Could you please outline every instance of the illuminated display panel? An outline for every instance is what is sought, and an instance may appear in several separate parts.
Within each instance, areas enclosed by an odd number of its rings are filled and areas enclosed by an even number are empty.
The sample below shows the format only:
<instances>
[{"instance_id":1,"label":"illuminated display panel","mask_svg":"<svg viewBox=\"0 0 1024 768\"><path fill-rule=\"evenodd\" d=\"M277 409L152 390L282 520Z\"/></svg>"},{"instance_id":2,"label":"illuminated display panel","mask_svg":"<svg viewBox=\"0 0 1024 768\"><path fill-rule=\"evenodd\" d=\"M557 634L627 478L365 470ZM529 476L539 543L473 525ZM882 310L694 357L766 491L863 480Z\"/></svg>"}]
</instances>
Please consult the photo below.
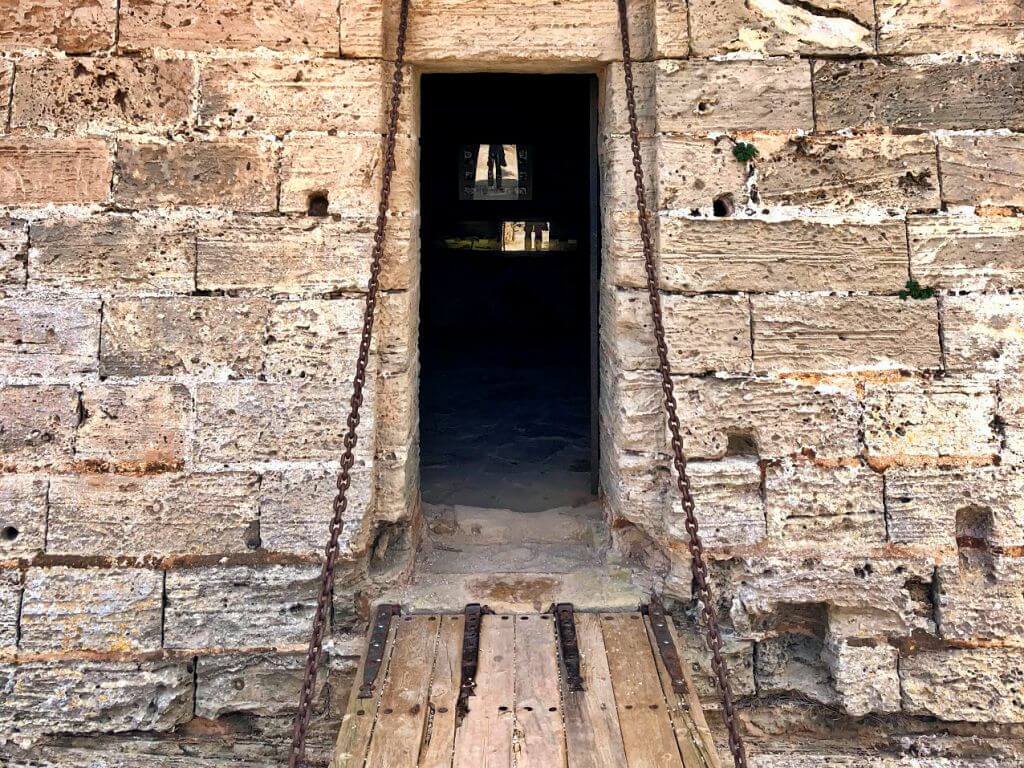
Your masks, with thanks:
<instances>
[{"instance_id":1,"label":"illuminated display panel","mask_svg":"<svg viewBox=\"0 0 1024 768\"><path fill-rule=\"evenodd\" d=\"M532 200L532 151L529 146L521 144L473 144L462 146L459 200L488 201Z\"/></svg>"}]
</instances>

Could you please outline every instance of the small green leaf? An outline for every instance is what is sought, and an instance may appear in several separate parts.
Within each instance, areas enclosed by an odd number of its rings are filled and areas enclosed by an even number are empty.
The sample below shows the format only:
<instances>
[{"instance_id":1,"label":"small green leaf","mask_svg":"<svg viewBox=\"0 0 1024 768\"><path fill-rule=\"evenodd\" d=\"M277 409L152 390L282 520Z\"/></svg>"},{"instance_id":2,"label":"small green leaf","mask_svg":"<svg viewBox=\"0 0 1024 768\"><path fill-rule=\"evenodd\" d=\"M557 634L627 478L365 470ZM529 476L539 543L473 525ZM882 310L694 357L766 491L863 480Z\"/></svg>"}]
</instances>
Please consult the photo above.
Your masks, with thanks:
<instances>
[{"instance_id":1,"label":"small green leaf","mask_svg":"<svg viewBox=\"0 0 1024 768\"><path fill-rule=\"evenodd\" d=\"M749 162L759 155L759 151L753 144L746 142L736 142L732 148L732 152L736 160L740 162Z\"/></svg>"},{"instance_id":2,"label":"small green leaf","mask_svg":"<svg viewBox=\"0 0 1024 768\"><path fill-rule=\"evenodd\" d=\"M898 292L898 296L904 300L911 298L917 300L921 300L931 298L935 295L935 289L932 287L927 287L921 286L919 282L915 280L908 280L905 286L905 289Z\"/></svg>"}]
</instances>

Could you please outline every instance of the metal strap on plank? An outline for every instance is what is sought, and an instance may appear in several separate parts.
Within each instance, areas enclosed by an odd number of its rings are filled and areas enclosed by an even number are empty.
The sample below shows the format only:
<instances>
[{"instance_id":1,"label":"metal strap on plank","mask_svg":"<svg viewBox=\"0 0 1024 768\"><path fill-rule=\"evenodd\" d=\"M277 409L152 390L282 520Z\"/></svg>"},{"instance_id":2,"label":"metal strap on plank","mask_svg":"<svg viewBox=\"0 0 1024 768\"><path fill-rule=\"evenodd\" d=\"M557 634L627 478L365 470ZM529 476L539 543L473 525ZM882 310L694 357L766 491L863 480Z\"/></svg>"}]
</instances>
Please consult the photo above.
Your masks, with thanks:
<instances>
[{"instance_id":1,"label":"metal strap on plank","mask_svg":"<svg viewBox=\"0 0 1024 768\"><path fill-rule=\"evenodd\" d=\"M393 617L399 615L401 606L394 604L382 604L376 609L373 626L367 649L364 665L362 681L357 698L364 699L372 698L376 681L383 661L390 625Z\"/></svg>"},{"instance_id":2,"label":"metal strap on plank","mask_svg":"<svg viewBox=\"0 0 1024 768\"><path fill-rule=\"evenodd\" d=\"M673 691L678 695L685 695L686 687L679 655L673 640L663 605L656 596L652 596L650 603L642 609L648 615L662 661L669 675Z\"/></svg>"},{"instance_id":3,"label":"metal strap on plank","mask_svg":"<svg viewBox=\"0 0 1024 768\"><path fill-rule=\"evenodd\" d=\"M566 685L569 691L580 692L584 690L584 686L581 671L581 663L574 616L574 607L572 603L559 603L554 606L559 643L559 653L565 672Z\"/></svg>"}]
</instances>

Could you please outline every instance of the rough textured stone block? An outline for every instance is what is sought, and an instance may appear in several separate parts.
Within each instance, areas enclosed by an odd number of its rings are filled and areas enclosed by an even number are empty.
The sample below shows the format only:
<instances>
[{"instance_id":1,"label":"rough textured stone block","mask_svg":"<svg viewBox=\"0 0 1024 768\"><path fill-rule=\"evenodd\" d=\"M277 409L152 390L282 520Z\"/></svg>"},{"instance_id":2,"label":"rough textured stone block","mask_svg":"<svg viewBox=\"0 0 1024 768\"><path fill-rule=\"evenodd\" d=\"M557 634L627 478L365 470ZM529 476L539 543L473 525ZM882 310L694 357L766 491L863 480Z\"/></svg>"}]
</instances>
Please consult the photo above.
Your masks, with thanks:
<instances>
[{"instance_id":1,"label":"rough textured stone block","mask_svg":"<svg viewBox=\"0 0 1024 768\"><path fill-rule=\"evenodd\" d=\"M106 733L142 730L167 731L192 718L193 676L190 663L174 661L131 662L87 661L65 662L41 661L0 665L0 680L7 695L0 703L0 738L35 736L48 733Z\"/></svg>"},{"instance_id":2,"label":"rough textured stone block","mask_svg":"<svg viewBox=\"0 0 1024 768\"><path fill-rule=\"evenodd\" d=\"M134 58L46 58L23 58L18 66L12 106L11 128L36 133L50 131L72 133L82 130L138 128L155 132L185 127L191 115L194 65L188 60L161 60Z\"/></svg>"},{"instance_id":3,"label":"rough textured stone block","mask_svg":"<svg viewBox=\"0 0 1024 768\"><path fill-rule=\"evenodd\" d=\"M188 292L194 288L195 237L190 224L181 221L121 214L105 214L95 217L76 217L52 219L33 223L31 227L32 246L27 257L34 287L44 287L64 291L113 294L125 292Z\"/></svg>"},{"instance_id":4,"label":"rough textured stone block","mask_svg":"<svg viewBox=\"0 0 1024 768\"><path fill-rule=\"evenodd\" d=\"M944 297L942 301L942 319L946 365L950 370L967 372L982 371L996 373L1018 373L1024 363L1024 295L975 295Z\"/></svg>"},{"instance_id":5,"label":"rough textured stone block","mask_svg":"<svg viewBox=\"0 0 1024 768\"><path fill-rule=\"evenodd\" d=\"M220 566L168 571L166 580L165 647L183 649L274 647L305 643L315 607L320 568L316 565L290 566Z\"/></svg>"},{"instance_id":6,"label":"rough textured stone block","mask_svg":"<svg viewBox=\"0 0 1024 768\"><path fill-rule=\"evenodd\" d=\"M674 373L701 373L711 371L748 372L751 364L750 313L747 298L734 296L683 296L676 294L662 294L662 304L670 361ZM602 307L602 323L606 337L606 342L617 365L628 370L643 369L656 370L658 364L647 292L611 288L606 292Z\"/></svg>"},{"instance_id":7,"label":"rough textured stone block","mask_svg":"<svg viewBox=\"0 0 1024 768\"><path fill-rule=\"evenodd\" d=\"M1016 723L1024 721L1024 701L1021 697L1021 689L1024 684L1024 660L1018 648L991 648L987 649L958 649L923 651L902 657L900 667L904 710L909 714L933 716L943 720L977 722Z\"/></svg>"},{"instance_id":8,"label":"rough textured stone block","mask_svg":"<svg viewBox=\"0 0 1024 768\"><path fill-rule=\"evenodd\" d=\"M191 394L185 386L178 384L141 382L131 385L85 384L82 393L82 415L76 439L76 459L98 467L140 470L158 470L181 467L185 459L186 436L191 412Z\"/></svg>"},{"instance_id":9,"label":"rough textured stone block","mask_svg":"<svg viewBox=\"0 0 1024 768\"><path fill-rule=\"evenodd\" d=\"M940 566L937 571L936 588L937 617L941 636L946 639L968 643L983 641L1005 642L1019 646L1024 639L1024 564L1019 557L1006 557L994 555L983 547L961 549L957 564Z\"/></svg>"},{"instance_id":10,"label":"rough textured stone block","mask_svg":"<svg viewBox=\"0 0 1024 768\"><path fill-rule=\"evenodd\" d=\"M711 0L695 0L689 4L694 54L700 56L722 55L735 52L756 53L767 55L873 53L874 8L870 0L827 0L816 5L788 3L777 0L715 2Z\"/></svg>"},{"instance_id":11,"label":"rough textured stone block","mask_svg":"<svg viewBox=\"0 0 1024 768\"><path fill-rule=\"evenodd\" d=\"M0 300L0 375L20 377L44 377L77 374L96 370L99 339L100 302L92 300L77 300L10 298Z\"/></svg>"},{"instance_id":12,"label":"rough textured stone block","mask_svg":"<svg viewBox=\"0 0 1024 768\"><path fill-rule=\"evenodd\" d=\"M688 465L695 497L700 499L698 514L701 536L707 546L724 549L755 545L765 538L765 515L761 489L761 473L756 459L752 458L730 458L713 462L696 461ZM684 514L673 476L666 472L665 477L670 506L665 521L666 533L677 541L684 542L688 540L684 524Z\"/></svg>"},{"instance_id":13,"label":"rough textured stone block","mask_svg":"<svg viewBox=\"0 0 1024 768\"><path fill-rule=\"evenodd\" d=\"M0 122L3 126L0 130L0 134L8 132L8 121L12 95L12 88L14 69L14 62L7 60L0 60Z\"/></svg>"},{"instance_id":14,"label":"rough textured stone block","mask_svg":"<svg viewBox=\"0 0 1024 768\"><path fill-rule=\"evenodd\" d=\"M257 375L262 369L264 352L263 344L270 303L262 299L237 299L222 297L183 297L173 298L116 299L105 303L101 353L101 372L105 375L170 375L183 373L221 378Z\"/></svg>"},{"instance_id":15,"label":"rough textured stone block","mask_svg":"<svg viewBox=\"0 0 1024 768\"><path fill-rule=\"evenodd\" d=\"M48 481L44 477L28 475L0 475L0 559L27 557L42 552L45 541Z\"/></svg>"},{"instance_id":16,"label":"rough textured stone block","mask_svg":"<svg viewBox=\"0 0 1024 768\"><path fill-rule=\"evenodd\" d=\"M807 136L792 139L776 149L767 147L763 158L758 160L759 185L763 201L771 205L785 205L930 209L939 207L939 181L933 140L927 136L868 135L859 137Z\"/></svg>"},{"instance_id":17,"label":"rough textured stone block","mask_svg":"<svg viewBox=\"0 0 1024 768\"><path fill-rule=\"evenodd\" d=\"M939 369L940 359L938 317L934 300L906 301L892 296L753 296L752 300L754 370L762 372L839 371L853 369Z\"/></svg>"},{"instance_id":18,"label":"rough textured stone block","mask_svg":"<svg viewBox=\"0 0 1024 768\"><path fill-rule=\"evenodd\" d=\"M331 55L338 54L338 16L336 3L331 0L305 0L298 2L279 0L232 2L228 0L170 0L163 2L148 0L126 0L120 5L119 45L129 50L164 48L191 50L212 50L220 48L253 49L257 48Z\"/></svg>"},{"instance_id":19,"label":"rough textured stone block","mask_svg":"<svg viewBox=\"0 0 1024 768\"><path fill-rule=\"evenodd\" d=\"M875 60L848 62L816 62L814 70L814 82L816 125L818 130L837 130L843 128L902 127L926 129L980 129L1024 126L1024 63L1009 61L938 61L885 63Z\"/></svg>"},{"instance_id":20,"label":"rough textured stone block","mask_svg":"<svg viewBox=\"0 0 1024 768\"><path fill-rule=\"evenodd\" d=\"M999 290L1024 286L1024 219L1011 217L930 216L913 216L908 219L908 235L910 247L911 271L922 284L940 289L959 291Z\"/></svg>"},{"instance_id":21,"label":"rough textured stone block","mask_svg":"<svg viewBox=\"0 0 1024 768\"><path fill-rule=\"evenodd\" d=\"M882 54L907 54L952 51L996 53L1024 52L1024 15L1018 2L989 3L976 0L954 3L935 3L928 0L882 0L878 5L879 27L879 49Z\"/></svg>"},{"instance_id":22,"label":"rough textured stone block","mask_svg":"<svg viewBox=\"0 0 1024 768\"><path fill-rule=\"evenodd\" d=\"M768 537L784 547L840 546L847 551L883 544L886 539L882 476L862 466L821 467L807 462L786 462L769 464L765 472L765 488Z\"/></svg>"},{"instance_id":23,"label":"rough textured stone block","mask_svg":"<svg viewBox=\"0 0 1024 768\"><path fill-rule=\"evenodd\" d=\"M65 464L72 457L74 433L78 420L78 401L76 392L68 386L49 385L41 386L29 385L0 388L0 466L11 468L47 467Z\"/></svg>"},{"instance_id":24,"label":"rough textured stone block","mask_svg":"<svg viewBox=\"0 0 1024 768\"><path fill-rule=\"evenodd\" d=\"M840 642L826 645L825 658L832 676L840 705L852 717L862 717L870 713L898 712L901 708L900 683L898 672L898 649L885 645L872 646L856 645Z\"/></svg>"},{"instance_id":25,"label":"rough textured stone block","mask_svg":"<svg viewBox=\"0 0 1024 768\"><path fill-rule=\"evenodd\" d=\"M30 48L57 48L70 53L85 53L108 48L113 45L118 4L112 0L99 0L83 2L79 0L11 0L0 6L0 50L15 50Z\"/></svg>"},{"instance_id":26,"label":"rough textured stone block","mask_svg":"<svg viewBox=\"0 0 1024 768\"><path fill-rule=\"evenodd\" d=\"M190 205L210 206L250 212L270 211L276 208L276 175L274 146L265 140L246 138L215 138L210 140L165 142L128 140L119 142L117 151L114 196L115 202L126 207Z\"/></svg>"},{"instance_id":27,"label":"rough textured stone block","mask_svg":"<svg viewBox=\"0 0 1024 768\"><path fill-rule=\"evenodd\" d=\"M21 572L14 569L0 569L0 652L6 653L15 651L17 646L18 630L18 615L21 598Z\"/></svg>"},{"instance_id":28,"label":"rough textured stone block","mask_svg":"<svg viewBox=\"0 0 1024 768\"><path fill-rule=\"evenodd\" d=\"M731 193L738 204L746 198L745 186L747 177L745 164L737 162L732 153L732 143L722 138L702 138L674 135L663 135L656 139L656 161L644 157L645 168L655 167L657 176L657 206L663 210L712 209L715 197ZM635 195L627 199L633 206L627 209L632 215L635 228ZM632 182L632 174L627 171L625 183Z\"/></svg>"},{"instance_id":29,"label":"rough textured stone block","mask_svg":"<svg viewBox=\"0 0 1024 768\"><path fill-rule=\"evenodd\" d=\"M354 375L362 324L365 301L362 297L346 297L334 299L320 299L277 303L272 307L268 323L265 371L267 380L306 379L338 383L351 380ZM374 329L381 332L377 338L385 331L381 323Z\"/></svg>"},{"instance_id":30,"label":"rough textured stone block","mask_svg":"<svg viewBox=\"0 0 1024 768\"><path fill-rule=\"evenodd\" d=\"M999 383L997 413L998 421L1001 427L1002 437L1002 460L1018 464L1024 463L1024 388L1018 376L1014 375L1007 378Z\"/></svg>"},{"instance_id":31,"label":"rough textured stone block","mask_svg":"<svg viewBox=\"0 0 1024 768\"><path fill-rule=\"evenodd\" d=\"M989 459L998 451L998 441L991 426L995 413L995 398L988 384L967 380L948 379L930 382L909 380L890 384L867 384L864 399L864 439L869 457L878 465L909 463L941 459Z\"/></svg>"},{"instance_id":32,"label":"rough textured stone block","mask_svg":"<svg viewBox=\"0 0 1024 768\"><path fill-rule=\"evenodd\" d=\"M21 649L28 651L58 651L89 650L109 652L159 650L161 639L163 573L146 569L110 569L54 567L29 569L26 576L21 616Z\"/></svg>"},{"instance_id":33,"label":"rough textured stone block","mask_svg":"<svg viewBox=\"0 0 1024 768\"><path fill-rule=\"evenodd\" d=\"M27 278L26 268L28 245L28 227L24 222L8 219L0 219L0 297L14 293L24 288Z\"/></svg>"},{"instance_id":34,"label":"rough textured stone block","mask_svg":"<svg viewBox=\"0 0 1024 768\"><path fill-rule=\"evenodd\" d=\"M1024 137L1019 135L997 136L949 136L939 138L939 155L942 171L942 196L945 203L956 205L997 205L1024 206ZM1022 95L1018 114L1024 114L1024 95ZM1018 74L1018 80L1024 82L1024 68Z\"/></svg>"},{"instance_id":35,"label":"rough textured stone block","mask_svg":"<svg viewBox=\"0 0 1024 768\"><path fill-rule=\"evenodd\" d=\"M218 473L169 476L131 477L104 475L53 477L50 487L50 519L47 551L54 554L121 556L230 554L254 549L257 529L257 475L249 473Z\"/></svg>"},{"instance_id":36,"label":"rough textured stone block","mask_svg":"<svg viewBox=\"0 0 1024 768\"><path fill-rule=\"evenodd\" d=\"M110 146L105 140L86 138L47 139L25 139L8 137L0 140L0 205L29 205L75 203L99 203L109 199L112 167Z\"/></svg>"},{"instance_id":37,"label":"rough textured stone block","mask_svg":"<svg viewBox=\"0 0 1024 768\"><path fill-rule=\"evenodd\" d=\"M628 137L616 136L604 140L602 147L602 159L600 163L603 210L610 212L622 212L622 220L632 221L631 232L636 230L636 198L631 149ZM653 139L641 139L641 154L643 159L646 189L649 207L653 210L657 187L655 174L657 167L656 145ZM609 216L605 216L604 225L608 224Z\"/></svg>"}]
</instances>

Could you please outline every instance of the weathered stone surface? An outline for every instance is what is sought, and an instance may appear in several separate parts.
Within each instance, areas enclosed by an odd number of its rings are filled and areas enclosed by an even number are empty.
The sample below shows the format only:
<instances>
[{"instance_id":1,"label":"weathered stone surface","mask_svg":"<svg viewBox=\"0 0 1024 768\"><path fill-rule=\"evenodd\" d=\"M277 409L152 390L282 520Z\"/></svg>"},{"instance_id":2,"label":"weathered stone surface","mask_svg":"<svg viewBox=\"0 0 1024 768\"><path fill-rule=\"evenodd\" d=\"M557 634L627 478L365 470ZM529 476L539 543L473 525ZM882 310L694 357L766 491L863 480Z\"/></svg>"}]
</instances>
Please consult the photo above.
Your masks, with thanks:
<instances>
[{"instance_id":1,"label":"weathered stone surface","mask_svg":"<svg viewBox=\"0 0 1024 768\"><path fill-rule=\"evenodd\" d=\"M148 0L124 0L119 9L119 46L129 50L163 48L193 50L214 50L220 48L254 49L259 48L337 56L338 50L338 22L337 5L331 0L305 0L299 3L280 0L233 2L226 0L170 0L163 2Z\"/></svg>"},{"instance_id":2,"label":"weathered stone surface","mask_svg":"<svg viewBox=\"0 0 1024 768\"><path fill-rule=\"evenodd\" d=\"M729 458L713 462L695 461L688 466L695 497L700 499L699 517L701 537L707 546L724 549L754 545L765 538L765 518L764 505L760 490L761 475L756 458L744 458ZM688 539L683 522L684 516L677 489L666 464L663 478L665 482L663 486L671 502L665 520L666 534L683 543Z\"/></svg>"},{"instance_id":3,"label":"weathered stone surface","mask_svg":"<svg viewBox=\"0 0 1024 768\"><path fill-rule=\"evenodd\" d=\"M1024 684L1024 660L1018 648L990 648L986 649L958 649L923 651L902 657L900 667L904 710L909 714L928 715L944 720L978 722L1015 723L1024 721L1024 704L1021 697L1021 689Z\"/></svg>"},{"instance_id":4,"label":"weathered stone surface","mask_svg":"<svg viewBox=\"0 0 1024 768\"><path fill-rule=\"evenodd\" d=\"M191 205L210 206L249 212L270 211L276 209L276 187L275 150L272 143L259 139L245 138L214 138L209 140L164 142L126 140L118 143L114 190L114 200L125 207Z\"/></svg>"},{"instance_id":5,"label":"weathered stone surface","mask_svg":"<svg viewBox=\"0 0 1024 768\"><path fill-rule=\"evenodd\" d=\"M722 55L734 52L755 53L768 55L866 53L874 52L874 10L870 0L828 0L816 5L809 4L800 5L773 0L715 2L711 0L696 0L690 4L690 19L694 54L700 56Z\"/></svg>"},{"instance_id":6,"label":"weathered stone surface","mask_svg":"<svg viewBox=\"0 0 1024 768\"><path fill-rule=\"evenodd\" d=\"M682 296L678 294L663 294L662 301L667 342L673 373L702 373L710 371L747 372L751 367L750 311L746 296ZM646 292L613 288L605 292L602 308L602 322L613 359L623 369L657 369L658 363L650 314L650 304Z\"/></svg>"},{"instance_id":7,"label":"weathered stone surface","mask_svg":"<svg viewBox=\"0 0 1024 768\"><path fill-rule=\"evenodd\" d=\"M1013 217L933 216L913 216L908 218L908 234L910 246L911 271L922 285L957 291L999 290L1024 287L1024 219Z\"/></svg>"},{"instance_id":8,"label":"weathered stone surface","mask_svg":"<svg viewBox=\"0 0 1024 768\"><path fill-rule=\"evenodd\" d=\"M138 58L73 58L27 57L19 62L12 106L11 129L37 133L50 131L73 133L79 130L116 129L142 129L156 132L185 126L191 115L194 72L194 64L186 60L161 60Z\"/></svg>"},{"instance_id":9,"label":"weathered stone surface","mask_svg":"<svg viewBox=\"0 0 1024 768\"><path fill-rule=\"evenodd\" d=\"M315 607L320 568L315 565L293 566L218 566L167 571L164 647L180 649L259 647L276 647L305 643Z\"/></svg>"},{"instance_id":10,"label":"weathered stone surface","mask_svg":"<svg viewBox=\"0 0 1024 768\"><path fill-rule=\"evenodd\" d=\"M656 139L656 159L644 158L645 168L655 167L657 176L657 206L663 210L711 209L716 196L731 193L738 205L745 198L746 168L733 157L730 142L722 138L703 138L664 134ZM632 224L635 229L635 193L627 200L633 207L623 206L632 216ZM633 181L632 173L626 172L625 185Z\"/></svg>"},{"instance_id":11,"label":"weathered stone surface","mask_svg":"<svg viewBox=\"0 0 1024 768\"><path fill-rule=\"evenodd\" d=\"M889 62L865 60L849 62L816 62L814 70L815 113L817 130L837 130L843 128L900 127L924 129L976 129L1018 127L1024 126L1024 63L1011 61Z\"/></svg>"},{"instance_id":12,"label":"weathered stone surface","mask_svg":"<svg viewBox=\"0 0 1024 768\"><path fill-rule=\"evenodd\" d=\"M18 614L21 597L21 572L14 569L0 569L0 652L12 652L16 650L18 633Z\"/></svg>"},{"instance_id":13,"label":"weathered stone surface","mask_svg":"<svg viewBox=\"0 0 1024 768\"><path fill-rule=\"evenodd\" d=\"M752 296L754 370L760 372L839 371L853 369L939 369L940 363L938 316L934 300L907 301L891 296L765 296Z\"/></svg>"},{"instance_id":14,"label":"weathered stone surface","mask_svg":"<svg viewBox=\"0 0 1024 768\"><path fill-rule=\"evenodd\" d=\"M50 480L50 515L47 551L54 554L148 556L227 554L247 551L255 546L253 531L257 523L257 475L249 473L218 473L168 476L128 477L112 475L58 476Z\"/></svg>"},{"instance_id":15,"label":"weathered stone surface","mask_svg":"<svg viewBox=\"0 0 1024 768\"><path fill-rule=\"evenodd\" d=\"M764 202L771 205L786 205L926 209L939 208L939 184L934 143L929 136L867 135L847 138L828 136L804 136L792 139L777 148L766 148L763 158L756 162L759 172L759 186Z\"/></svg>"},{"instance_id":16,"label":"weathered stone surface","mask_svg":"<svg viewBox=\"0 0 1024 768\"><path fill-rule=\"evenodd\" d=\"M163 575L160 571L144 569L108 569L52 567L30 569L26 576L21 616L21 649L27 651L58 651L89 650L111 652L159 650L161 639L162 598Z\"/></svg>"},{"instance_id":17,"label":"weathered stone surface","mask_svg":"<svg viewBox=\"0 0 1024 768\"><path fill-rule=\"evenodd\" d=\"M898 650L888 645L866 646L838 642L826 644L824 656L833 680L839 703L848 714L855 717L862 717L870 713L898 712L901 708L899 676L897 670Z\"/></svg>"},{"instance_id":18,"label":"weathered stone surface","mask_svg":"<svg viewBox=\"0 0 1024 768\"><path fill-rule=\"evenodd\" d=\"M29 557L42 551L45 541L48 483L45 477L29 475L9 475L0 475L0 559L16 557Z\"/></svg>"},{"instance_id":19,"label":"weathered stone surface","mask_svg":"<svg viewBox=\"0 0 1024 768\"><path fill-rule=\"evenodd\" d=\"M989 385L969 380L947 379L929 382L909 380L892 383L868 383L864 398L864 439L869 457L878 465L909 463L942 459L990 459L998 451L998 441L991 427L995 411L995 398Z\"/></svg>"},{"instance_id":20,"label":"weathered stone surface","mask_svg":"<svg viewBox=\"0 0 1024 768\"><path fill-rule=\"evenodd\" d=\"M118 4L111 0L12 0L0 7L0 50L15 50L30 48L57 48L70 53L85 53L105 49L113 45Z\"/></svg>"},{"instance_id":21,"label":"weathered stone surface","mask_svg":"<svg viewBox=\"0 0 1024 768\"><path fill-rule=\"evenodd\" d=\"M939 140L939 155L942 172L942 196L945 203L956 205L997 205L1024 206L1024 137L1017 135L993 135L975 136L943 136ZM1022 96L1018 113L1024 113L1024 96ZM1019 81L1024 81L1024 69L1018 75Z\"/></svg>"},{"instance_id":22,"label":"weathered stone surface","mask_svg":"<svg viewBox=\"0 0 1024 768\"><path fill-rule=\"evenodd\" d=\"M66 463L72 456L74 432L78 421L78 402L76 393L71 387L56 385L26 385L0 388L0 466L7 468L49 467Z\"/></svg>"},{"instance_id":23,"label":"weathered stone surface","mask_svg":"<svg viewBox=\"0 0 1024 768\"><path fill-rule=\"evenodd\" d=\"M8 129L8 121L12 95L12 87L14 68L14 62L7 60L0 60L0 125L0 134L6 133Z\"/></svg>"},{"instance_id":24,"label":"weathered stone surface","mask_svg":"<svg viewBox=\"0 0 1024 768\"><path fill-rule=\"evenodd\" d=\"M973 295L944 297L942 301L943 332L945 343L944 349L947 368L954 371L973 372L1018 373L1024 363L1024 296L1012 295L975 294Z\"/></svg>"},{"instance_id":25,"label":"weathered stone surface","mask_svg":"<svg viewBox=\"0 0 1024 768\"><path fill-rule=\"evenodd\" d=\"M602 147L602 159L600 166L604 210L617 212L619 220L624 222L633 221L632 226L627 229L632 235L636 230L636 204L635 181L633 174L631 146L628 137L615 136L604 140ZM657 186L655 182L655 171L657 167L656 145L654 139L641 139L641 153L643 160L648 204L653 208ZM611 216L605 216L603 225L607 227L612 223Z\"/></svg>"},{"instance_id":26,"label":"weathered stone surface","mask_svg":"<svg viewBox=\"0 0 1024 768\"><path fill-rule=\"evenodd\" d=\"M141 382L131 385L87 384L83 387L81 403L82 413L76 440L75 459L106 468L145 469L156 470L180 467L184 461L192 402L189 390L181 384Z\"/></svg>"},{"instance_id":27,"label":"weathered stone surface","mask_svg":"<svg viewBox=\"0 0 1024 768\"><path fill-rule=\"evenodd\" d=\"M237 299L222 297L176 297L172 298L115 299L105 303L100 358L101 372L105 375L155 375L192 374L220 378L257 375L262 369L264 355L263 344L270 303L262 299Z\"/></svg>"},{"instance_id":28,"label":"weathered stone surface","mask_svg":"<svg viewBox=\"0 0 1024 768\"><path fill-rule=\"evenodd\" d=\"M819 627L801 627L766 637L756 644L754 673L759 692L767 695L796 693L811 700L831 705L837 703L837 696L831 676L823 657L824 649Z\"/></svg>"},{"instance_id":29,"label":"weathered stone surface","mask_svg":"<svg viewBox=\"0 0 1024 768\"><path fill-rule=\"evenodd\" d=\"M194 448L196 460L203 462L230 463L254 461L285 460L335 460L340 454L348 403L337 393L345 391L346 383L317 385L300 381L273 383L246 381L221 384L199 384L196 393L197 422ZM374 386L370 373L362 412L357 455L364 458L371 456L374 446Z\"/></svg>"},{"instance_id":30,"label":"weathered stone surface","mask_svg":"<svg viewBox=\"0 0 1024 768\"><path fill-rule=\"evenodd\" d=\"M277 303L272 307L268 323L265 371L267 380L303 379L336 382L349 381L354 375L365 302L362 297L344 297L335 299L318 299ZM378 328L378 339L385 331L383 322Z\"/></svg>"},{"instance_id":31,"label":"weathered stone surface","mask_svg":"<svg viewBox=\"0 0 1024 768\"><path fill-rule=\"evenodd\" d=\"M886 523L884 511L882 476L862 466L831 467L825 468L808 463L788 461L770 464L765 470L765 485L767 528L769 538L787 548L811 548L820 546L841 547L846 551L883 544L886 540Z\"/></svg>"},{"instance_id":32,"label":"weathered stone surface","mask_svg":"<svg viewBox=\"0 0 1024 768\"><path fill-rule=\"evenodd\" d=\"M35 205L71 203L98 203L109 199L112 167L110 146L105 140L86 138L37 139L8 138L0 139L0 205Z\"/></svg>"},{"instance_id":33,"label":"weathered stone surface","mask_svg":"<svg viewBox=\"0 0 1024 768\"><path fill-rule=\"evenodd\" d=\"M136 730L167 731L192 717L193 677L190 663L171 661L135 662L86 661L67 662L44 661L0 665L0 679L7 696L0 702L0 738L35 736L48 733L82 733L123 732Z\"/></svg>"},{"instance_id":34,"label":"weathered stone surface","mask_svg":"<svg viewBox=\"0 0 1024 768\"><path fill-rule=\"evenodd\" d=\"M0 299L0 375L20 377L44 377L77 374L96 370L99 339L100 302L92 300L69 300L22 298Z\"/></svg>"},{"instance_id":35,"label":"weathered stone surface","mask_svg":"<svg viewBox=\"0 0 1024 768\"><path fill-rule=\"evenodd\" d=\"M973 0L966 2L936 4L927 0L883 0L878 5L879 27L879 49L882 54L908 54L950 51L996 53L1024 52L1024 9L1017 0L1000 3L990 3Z\"/></svg>"},{"instance_id":36,"label":"weathered stone surface","mask_svg":"<svg viewBox=\"0 0 1024 768\"><path fill-rule=\"evenodd\" d=\"M1018 376L1010 376L999 383L997 413L1003 438L1002 445L1002 460L1018 464L1024 463L1024 388Z\"/></svg>"},{"instance_id":37,"label":"weathered stone surface","mask_svg":"<svg viewBox=\"0 0 1024 768\"><path fill-rule=\"evenodd\" d=\"M937 617L941 636L949 640L966 642L989 641L1013 643L1019 646L1024 639L1024 564L1020 558L994 555L982 547L966 547L961 549L957 564L940 566L937 571L936 588Z\"/></svg>"},{"instance_id":38,"label":"weathered stone surface","mask_svg":"<svg viewBox=\"0 0 1024 768\"><path fill-rule=\"evenodd\" d=\"M28 229L25 223L9 219L0 219L0 297L16 292L25 287L27 276L26 267L28 244Z\"/></svg>"}]
</instances>

